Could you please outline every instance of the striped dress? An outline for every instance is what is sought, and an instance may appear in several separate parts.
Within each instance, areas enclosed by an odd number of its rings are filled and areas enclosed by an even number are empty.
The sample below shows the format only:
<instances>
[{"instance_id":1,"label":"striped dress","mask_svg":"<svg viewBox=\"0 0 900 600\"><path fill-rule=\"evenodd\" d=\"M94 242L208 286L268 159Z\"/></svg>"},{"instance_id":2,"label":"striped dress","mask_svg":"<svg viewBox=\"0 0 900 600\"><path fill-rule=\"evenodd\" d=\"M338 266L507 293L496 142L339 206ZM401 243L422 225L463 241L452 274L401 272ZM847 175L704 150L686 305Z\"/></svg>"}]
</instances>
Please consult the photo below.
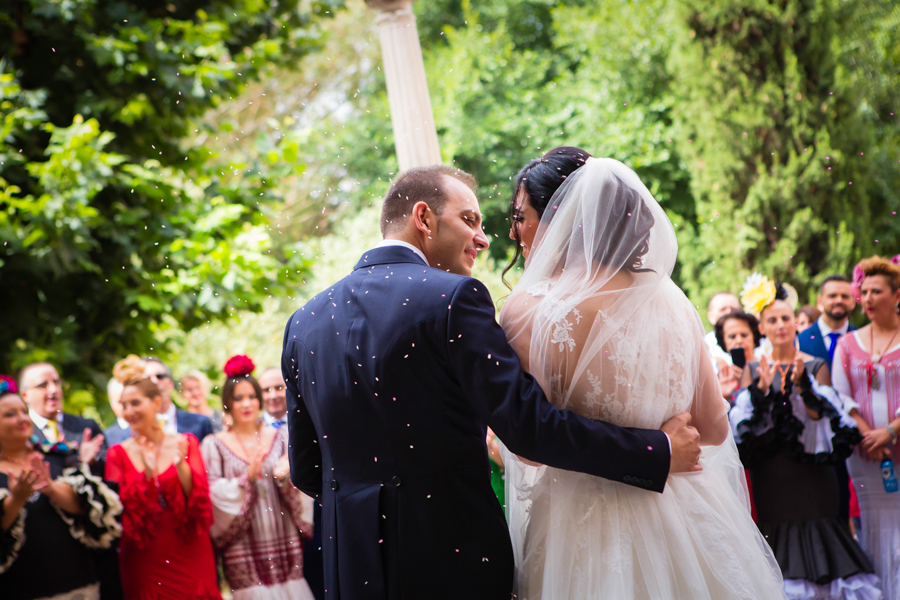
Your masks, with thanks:
<instances>
[{"instance_id":1,"label":"striped dress","mask_svg":"<svg viewBox=\"0 0 900 600\"><path fill-rule=\"evenodd\" d=\"M203 440L202 451L207 467L215 520L211 533L215 547L222 557L225 574L234 592L234 600L315 600L303 576L303 542L311 537L312 526L302 519L301 493L287 481L282 485L273 475L278 461L287 451L287 430L279 430L260 468L260 474L256 481L250 482L247 473L249 464L229 449L224 442L212 435Z\"/></svg>"}]
</instances>

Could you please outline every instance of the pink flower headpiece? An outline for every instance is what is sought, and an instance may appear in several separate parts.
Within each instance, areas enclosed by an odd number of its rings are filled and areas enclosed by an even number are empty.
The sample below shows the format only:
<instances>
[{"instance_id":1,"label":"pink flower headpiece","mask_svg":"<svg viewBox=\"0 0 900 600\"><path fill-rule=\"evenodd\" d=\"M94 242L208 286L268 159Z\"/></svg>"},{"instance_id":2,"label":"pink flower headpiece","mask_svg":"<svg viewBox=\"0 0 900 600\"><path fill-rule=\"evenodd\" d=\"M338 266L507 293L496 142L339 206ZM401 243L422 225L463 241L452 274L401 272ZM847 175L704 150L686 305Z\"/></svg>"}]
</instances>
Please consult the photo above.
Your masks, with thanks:
<instances>
[{"instance_id":1,"label":"pink flower headpiece","mask_svg":"<svg viewBox=\"0 0 900 600\"><path fill-rule=\"evenodd\" d=\"M854 267L852 274L851 290L857 303L861 302L861 285L866 276L860 265L862 261ZM891 264L900 265L900 254L893 256L890 260Z\"/></svg>"},{"instance_id":2,"label":"pink flower headpiece","mask_svg":"<svg viewBox=\"0 0 900 600\"><path fill-rule=\"evenodd\" d=\"M18 388L16 380L6 375L0 374L0 395L5 394L18 394Z\"/></svg>"},{"instance_id":3,"label":"pink flower headpiece","mask_svg":"<svg viewBox=\"0 0 900 600\"><path fill-rule=\"evenodd\" d=\"M245 355L235 355L228 359L223 370L227 377L232 378L250 375L255 369L255 365L251 359Z\"/></svg>"}]
</instances>

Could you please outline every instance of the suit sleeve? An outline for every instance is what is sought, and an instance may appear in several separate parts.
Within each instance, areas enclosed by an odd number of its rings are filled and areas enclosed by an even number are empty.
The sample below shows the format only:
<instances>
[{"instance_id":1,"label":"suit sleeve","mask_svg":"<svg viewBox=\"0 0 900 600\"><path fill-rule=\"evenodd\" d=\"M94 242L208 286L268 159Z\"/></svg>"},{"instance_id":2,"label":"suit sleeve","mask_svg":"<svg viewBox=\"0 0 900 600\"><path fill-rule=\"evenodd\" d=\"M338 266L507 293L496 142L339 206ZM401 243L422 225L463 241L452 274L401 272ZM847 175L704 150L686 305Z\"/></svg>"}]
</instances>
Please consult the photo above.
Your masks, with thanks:
<instances>
[{"instance_id":1,"label":"suit sleeve","mask_svg":"<svg viewBox=\"0 0 900 600\"><path fill-rule=\"evenodd\" d=\"M288 451L291 479L294 486L313 498L319 499L322 492L322 455L314 425L300 391L300 371L298 350L303 347L297 342L289 342L290 320L285 331L282 358L282 376L285 381L288 418L287 422L288 426L289 444Z\"/></svg>"},{"instance_id":2,"label":"suit sleeve","mask_svg":"<svg viewBox=\"0 0 900 600\"><path fill-rule=\"evenodd\" d=\"M662 431L623 428L605 422L590 420L570 411L558 409L548 402L536 381L522 370L519 359L507 342L504 332L496 322L494 306L485 285L475 279L467 279L457 288L450 303L448 321L448 354L451 368L477 412L514 454L561 469L582 472L660 492L664 489L670 463L669 442Z\"/></svg>"}]
</instances>

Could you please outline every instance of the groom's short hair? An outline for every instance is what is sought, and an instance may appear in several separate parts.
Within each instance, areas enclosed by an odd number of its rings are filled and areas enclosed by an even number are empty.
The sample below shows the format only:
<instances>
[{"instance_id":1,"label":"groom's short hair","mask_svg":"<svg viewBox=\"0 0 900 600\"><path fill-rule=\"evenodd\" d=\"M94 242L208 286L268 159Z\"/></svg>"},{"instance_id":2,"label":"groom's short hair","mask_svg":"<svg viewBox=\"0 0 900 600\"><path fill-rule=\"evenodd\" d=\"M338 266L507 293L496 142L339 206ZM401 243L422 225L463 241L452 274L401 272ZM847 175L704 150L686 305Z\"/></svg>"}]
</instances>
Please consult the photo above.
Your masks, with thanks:
<instances>
[{"instance_id":1,"label":"groom's short hair","mask_svg":"<svg viewBox=\"0 0 900 600\"><path fill-rule=\"evenodd\" d=\"M475 178L470 174L455 167L443 165L435 165L426 167L415 167L400 174L391 185L383 202L380 227L383 236L401 229L416 203L420 201L426 202L433 213L439 217L447 200L447 196L444 178L449 177L459 180L474 192L477 186Z\"/></svg>"}]
</instances>

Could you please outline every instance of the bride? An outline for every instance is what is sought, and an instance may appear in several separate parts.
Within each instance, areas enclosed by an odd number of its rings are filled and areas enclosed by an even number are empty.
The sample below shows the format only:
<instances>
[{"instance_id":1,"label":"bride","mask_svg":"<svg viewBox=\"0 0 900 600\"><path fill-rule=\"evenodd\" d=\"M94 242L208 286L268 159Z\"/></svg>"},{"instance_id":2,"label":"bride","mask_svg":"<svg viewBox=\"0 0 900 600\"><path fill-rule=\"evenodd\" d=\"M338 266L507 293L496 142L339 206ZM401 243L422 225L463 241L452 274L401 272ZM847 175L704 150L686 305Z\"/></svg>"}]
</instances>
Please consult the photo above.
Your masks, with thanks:
<instances>
[{"instance_id":1,"label":"bride","mask_svg":"<svg viewBox=\"0 0 900 600\"><path fill-rule=\"evenodd\" d=\"M695 308L670 278L678 249L671 221L634 172L616 160L594 158L577 148L559 148L526 166L519 174L511 208L512 232L527 260L524 273L501 311L500 321L513 348L555 405L598 419L629 427L658 428L673 415L689 410L704 446L700 472L670 476L662 494L583 474L532 464L507 453L507 507L517 567L517 598L525 600L614 599L783 599L780 571L769 548L751 519L743 472L728 423L727 412L703 339L704 331Z\"/></svg>"}]
</instances>

